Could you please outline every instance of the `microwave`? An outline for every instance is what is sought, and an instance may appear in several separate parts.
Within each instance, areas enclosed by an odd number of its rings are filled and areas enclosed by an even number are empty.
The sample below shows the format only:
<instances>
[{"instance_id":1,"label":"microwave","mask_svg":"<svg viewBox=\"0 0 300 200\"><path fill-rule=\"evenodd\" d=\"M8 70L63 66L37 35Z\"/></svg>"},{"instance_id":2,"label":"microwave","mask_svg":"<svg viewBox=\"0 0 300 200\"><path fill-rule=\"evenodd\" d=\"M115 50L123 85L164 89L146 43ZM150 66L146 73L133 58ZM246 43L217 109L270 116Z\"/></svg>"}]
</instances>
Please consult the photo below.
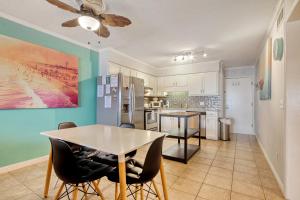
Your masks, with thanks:
<instances>
[{"instance_id":1,"label":"microwave","mask_svg":"<svg viewBox=\"0 0 300 200\"><path fill-rule=\"evenodd\" d=\"M151 107L154 108L158 108L162 107L161 104L161 102L157 101L153 101L151 102L150 103Z\"/></svg>"}]
</instances>

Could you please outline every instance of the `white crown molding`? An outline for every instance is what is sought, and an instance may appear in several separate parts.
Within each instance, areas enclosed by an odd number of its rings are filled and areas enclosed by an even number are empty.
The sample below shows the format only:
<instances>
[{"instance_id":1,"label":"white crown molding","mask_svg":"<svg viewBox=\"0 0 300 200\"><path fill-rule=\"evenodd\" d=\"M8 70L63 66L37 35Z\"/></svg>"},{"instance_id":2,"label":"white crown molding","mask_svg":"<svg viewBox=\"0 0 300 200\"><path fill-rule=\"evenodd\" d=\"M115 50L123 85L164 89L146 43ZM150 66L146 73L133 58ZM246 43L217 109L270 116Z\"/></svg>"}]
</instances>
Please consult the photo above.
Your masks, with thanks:
<instances>
[{"instance_id":1,"label":"white crown molding","mask_svg":"<svg viewBox=\"0 0 300 200\"><path fill-rule=\"evenodd\" d=\"M34 159L28 160L21 162L6 166L0 168L0 174L6 173L19 169L32 165L40 163L48 160L49 156L47 155L45 156L39 157Z\"/></svg>"},{"instance_id":2,"label":"white crown molding","mask_svg":"<svg viewBox=\"0 0 300 200\"><path fill-rule=\"evenodd\" d=\"M161 69L159 68L154 66L148 63L142 61L138 59L128 55L120 51L115 49L116 48L109 47L105 47L107 48L103 48L99 50L100 53L108 51L110 51L120 55L134 61L143 65L149 67L154 70Z\"/></svg>"},{"instance_id":3,"label":"white crown molding","mask_svg":"<svg viewBox=\"0 0 300 200\"><path fill-rule=\"evenodd\" d=\"M206 61L200 62L190 63L178 65L169 66L165 67L157 68L155 69L163 70L174 69L176 67L186 66L190 66L198 64L214 63L219 63L221 66L222 62L221 60L214 60L212 61Z\"/></svg>"},{"instance_id":4,"label":"white crown molding","mask_svg":"<svg viewBox=\"0 0 300 200\"><path fill-rule=\"evenodd\" d=\"M93 47L83 43L77 41L69 38L60 34L47 30L39 26L26 21L15 17L7 14L0 11L0 17L2 17L9 20L24 26L27 27L31 28L37 31L45 33L55 37L66 41L77 45L82 47L96 51L99 51L99 49Z\"/></svg>"},{"instance_id":5,"label":"white crown molding","mask_svg":"<svg viewBox=\"0 0 300 200\"><path fill-rule=\"evenodd\" d=\"M270 35L272 31L276 21L281 8L285 6L284 1L285 0L280 0L276 6L274 10L272 18L263 38L258 49L258 53L257 58L255 62L255 65L259 64L258 63L265 46L265 44ZM286 23L285 19L287 15L284 12L284 18L283 23Z\"/></svg>"},{"instance_id":6,"label":"white crown molding","mask_svg":"<svg viewBox=\"0 0 300 200\"><path fill-rule=\"evenodd\" d=\"M244 69L248 68L249 69L253 69L257 68L253 65L245 65L247 66L233 67L226 67L224 68L225 72L227 70L233 70Z\"/></svg>"}]
</instances>

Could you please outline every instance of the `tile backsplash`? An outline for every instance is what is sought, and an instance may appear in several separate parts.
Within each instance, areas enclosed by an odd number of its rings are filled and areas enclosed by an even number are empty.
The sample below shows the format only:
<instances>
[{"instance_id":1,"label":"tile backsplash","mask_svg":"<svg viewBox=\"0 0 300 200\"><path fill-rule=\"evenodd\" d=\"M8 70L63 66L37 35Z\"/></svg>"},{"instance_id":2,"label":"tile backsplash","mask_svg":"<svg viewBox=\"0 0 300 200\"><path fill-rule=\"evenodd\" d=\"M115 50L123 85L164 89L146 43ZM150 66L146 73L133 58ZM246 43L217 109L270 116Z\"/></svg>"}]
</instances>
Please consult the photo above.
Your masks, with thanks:
<instances>
[{"instance_id":1,"label":"tile backsplash","mask_svg":"<svg viewBox=\"0 0 300 200\"><path fill-rule=\"evenodd\" d=\"M188 97L188 107L191 108L203 108L207 111L220 111L221 109L221 97L219 96L191 96L193 97ZM200 105L200 102L203 102L203 105Z\"/></svg>"},{"instance_id":2,"label":"tile backsplash","mask_svg":"<svg viewBox=\"0 0 300 200\"><path fill-rule=\"evenodd\" d=\"M184 108L188 107L188 92L168 92L168 95L166 99L169 103L169 107L172 108Z\"/></svg>"},{"instance_id":3,"label":"tile backsplash","mask_svg":"<svg viewBox=\"0 0 300 200\"><path fill-rule=\"evenodd\" d=\"M172 108L202 108L206 110L207 111L219 111L222 109L221 106L221 97L219 96L188 96L188 92L169 92L166 100L169 102L169 107Z\"/></svg>"}]
</instances>

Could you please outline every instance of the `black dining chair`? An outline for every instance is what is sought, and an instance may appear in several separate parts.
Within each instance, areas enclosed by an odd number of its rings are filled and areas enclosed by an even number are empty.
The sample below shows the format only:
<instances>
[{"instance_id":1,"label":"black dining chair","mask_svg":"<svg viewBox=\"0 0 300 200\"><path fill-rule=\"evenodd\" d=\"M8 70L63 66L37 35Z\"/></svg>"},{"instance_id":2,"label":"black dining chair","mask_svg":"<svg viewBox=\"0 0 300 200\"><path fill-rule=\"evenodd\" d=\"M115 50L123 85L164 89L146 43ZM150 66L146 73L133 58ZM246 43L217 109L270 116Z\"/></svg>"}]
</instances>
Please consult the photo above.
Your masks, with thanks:
<instances>
[{"instance_id":1,"label":"black dining chair","mask_svg":"<svg viewBox=\"0 0 300 200\"><path fill-rule=\"evenodd\" d=\"M151 145L147 153L144 164L142 164L137 161L132 159L126 163L126 175L127 189L131 193L128 195L132 195L134 199L137 199L137 194L140 190L141 200L145 199L144 198L144 191L148 192L147 193L146 200L149 196L149 194L155 195L158 199L162 199L158 190L157 186L153 180L158 173L160 169L162 153L162 147L164 138L164 137L157 138ZM116 184L115 191L115 198L118 199L117 188L118 188L117 184L119 183L119 174L118 169L114 168L114 170L108 175L108 179ZM145 184L149 189L143 189ZM155 191L151 189L152 183ZM131 188L132 185L135 189L134 192Z\"/></svg>"},{"instance_id":2,"label":"black dining chair","mask_svg":"<svg viewBox=\"0 0 300 200\"><path fill-rule=\"evenodd\" d=\"M111 166L117 167L118 165L118 156L113 154L106 154L101 152L96 155L91 157L93 160L98 162L107 164ZM127 161L131 159L136 155L137 151L138 150L135 150L133 151L126 154L125 155L126 162ZM135 125L131 123L123 123L118 127L123 128L129 128L134 129L135 127Z\"/></svg>"},{"instance_id":3,"label":"black dining chair","mask_svg":"<svg viewBox=\"0 0 300 200\"><path fill-rule=\"evenodd\" d=\"M75 155L83 158L87 158L92 156L97 153L97 151L93 149L86 147L75 144L68 142L67 143L70 147L72 151ZM78 126L73 122L61 122L63 123L59 123L58 128L59 130L63 129L74 128Z\"/></svg>"},{"instance_id":4,"label":"black dining chair","mask_svg":"<svg viewBox=\"0 0 300 200\"><path fill-rule=\"evenodd\" d=\"M73 200L77 200L78 191L83 192L85 197L89 194L93 194L99 196L103 200L104 200L103 194L100 190L96 181L100 179L105 176L113 170L113 168L107 165L95 162L94 161L74 156L73 152L69 145L65 142L61 140L55 139L50 138L52 149L52 157L53 165L55 172L57 176L62 182L62 183L57 192L55 198L55 200L61 199L67 196L69 200L70 198L69 196L72 192ZM64 187L65 187L65 192L61 193ZM87 192L91 188L93 192Z\"/></svg>"}]
</instances>

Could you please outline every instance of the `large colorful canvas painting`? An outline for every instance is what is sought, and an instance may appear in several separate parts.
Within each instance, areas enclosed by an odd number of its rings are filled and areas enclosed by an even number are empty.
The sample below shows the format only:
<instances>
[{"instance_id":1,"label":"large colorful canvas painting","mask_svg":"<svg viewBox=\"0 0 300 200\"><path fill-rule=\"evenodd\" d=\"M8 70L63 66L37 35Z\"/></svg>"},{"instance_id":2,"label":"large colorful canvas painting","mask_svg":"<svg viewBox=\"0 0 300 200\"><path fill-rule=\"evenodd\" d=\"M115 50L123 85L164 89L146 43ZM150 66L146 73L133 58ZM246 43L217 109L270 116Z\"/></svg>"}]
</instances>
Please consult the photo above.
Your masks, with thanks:
<instances>
[{"instance_id":1,"label":"large colorful canvas painting","mask_svg":"<svg viewBox=\"0 0 300 200\"><path fill-rule=\"evenodd\" d=\"M13 38L1 35L0 36L0 109L34 108L63 108L78 107L78 61L77 57L60 52Z\"/></svg>"},{"instance_id":2,"label":"large colorful canvas painting","mask_svg":"<svg viewBox=\"0 0 300 200\"><path fill-rule=\"evenodd\" d=\"M268 39L268 40L262 55L259 61L258 72L258 86L260 90L260 100L267 100L271 99L271 82L272 62L272 38Z\"/></svg>"}]
</instances>

